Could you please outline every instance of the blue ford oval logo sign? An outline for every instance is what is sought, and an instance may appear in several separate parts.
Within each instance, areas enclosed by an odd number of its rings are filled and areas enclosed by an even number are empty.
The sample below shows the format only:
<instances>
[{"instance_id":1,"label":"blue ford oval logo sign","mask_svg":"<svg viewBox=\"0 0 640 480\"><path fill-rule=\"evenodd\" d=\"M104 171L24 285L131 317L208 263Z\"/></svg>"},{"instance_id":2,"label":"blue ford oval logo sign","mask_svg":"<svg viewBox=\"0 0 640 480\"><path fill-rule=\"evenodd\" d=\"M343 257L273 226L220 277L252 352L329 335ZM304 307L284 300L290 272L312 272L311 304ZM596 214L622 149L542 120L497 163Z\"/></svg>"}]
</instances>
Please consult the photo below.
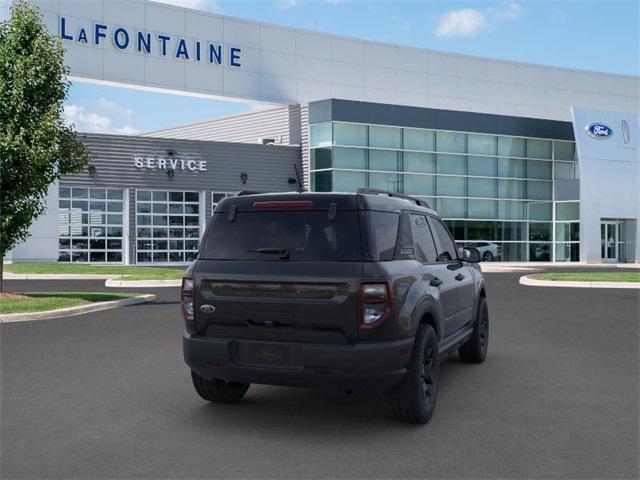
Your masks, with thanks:
<instances>
[{"instance_id":1,"label":"blue ford oval logo sign","mask_svg":"<svg viewBox=\"0 0 640 480\"><path fill-rule=\"evenodd\" d=\"M585 127L585 131L590 137L598 139L606 139L610 138L613 134L613 130L609 127L603 124L599 123L593 123Z\"/></svg>"}]
</instances>

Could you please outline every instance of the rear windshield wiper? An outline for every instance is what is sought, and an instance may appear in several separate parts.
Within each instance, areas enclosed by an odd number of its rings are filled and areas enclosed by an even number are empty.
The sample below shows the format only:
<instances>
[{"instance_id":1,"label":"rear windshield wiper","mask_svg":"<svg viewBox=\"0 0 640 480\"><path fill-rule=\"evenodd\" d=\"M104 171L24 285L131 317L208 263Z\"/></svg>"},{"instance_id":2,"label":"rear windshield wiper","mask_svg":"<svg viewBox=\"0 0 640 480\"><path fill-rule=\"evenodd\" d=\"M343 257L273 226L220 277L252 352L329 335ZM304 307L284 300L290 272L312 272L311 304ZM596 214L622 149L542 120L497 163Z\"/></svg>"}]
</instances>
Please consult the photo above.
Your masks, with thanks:
<instances>
[{"instance_id":1,"label":"rear windshield wiper","mask_svg":"<svg viewBox=\"0 0 640 480\"><path fill-rule=\"evenodd\" d=\"M289 259L289 254L288 250L284 248L266 247L264 248L260 248L256 250L248 250L248 252L257 253L271 254L275 254L280 255L280 259Z\"/></svg>"}]
</instances>

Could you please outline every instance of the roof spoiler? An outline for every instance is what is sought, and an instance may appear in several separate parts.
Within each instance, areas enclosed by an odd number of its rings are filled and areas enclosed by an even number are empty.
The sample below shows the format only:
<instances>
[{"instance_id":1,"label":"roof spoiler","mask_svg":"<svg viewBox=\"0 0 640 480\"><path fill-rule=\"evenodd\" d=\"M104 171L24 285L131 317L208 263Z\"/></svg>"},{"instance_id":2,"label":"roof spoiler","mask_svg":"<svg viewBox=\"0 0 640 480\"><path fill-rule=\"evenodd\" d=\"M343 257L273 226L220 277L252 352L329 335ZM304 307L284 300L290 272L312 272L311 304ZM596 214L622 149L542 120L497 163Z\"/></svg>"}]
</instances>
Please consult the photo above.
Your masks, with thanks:
<instances>
[{"instance_id":1,"label":"roof spoiler","mask_svg":"<svg viewBox=\"0 0 640 480\"><path fill-rule=\"evenodd\" d=\"M357 194L361 194L380 195L396 198L403 199L414 203L419 206L427 208L431 208L427 202L421 199L395 192L392 192L378 189L366 188L360 188L357 190Z\"/></svg>"}]
</instances>

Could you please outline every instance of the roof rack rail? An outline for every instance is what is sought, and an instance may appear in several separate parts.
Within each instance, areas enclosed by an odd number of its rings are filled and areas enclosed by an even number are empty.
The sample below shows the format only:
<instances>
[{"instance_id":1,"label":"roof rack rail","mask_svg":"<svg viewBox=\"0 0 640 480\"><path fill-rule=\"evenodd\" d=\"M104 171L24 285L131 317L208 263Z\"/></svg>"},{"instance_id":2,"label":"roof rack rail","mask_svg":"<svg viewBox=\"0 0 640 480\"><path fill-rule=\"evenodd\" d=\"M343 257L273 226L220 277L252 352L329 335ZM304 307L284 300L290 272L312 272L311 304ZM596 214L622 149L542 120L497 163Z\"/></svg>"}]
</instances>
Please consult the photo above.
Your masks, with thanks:
<instances>
[{"instance_id":1,"label":"roof rack rail","mask_svg":"<svg viewBox=\"0 0 640 480\"><path fill-rule=\"evenodd\" d=\"M395 192L387 191L379 189L365 188L364 187L357 190L357 194L361 194L384 195L394 198L398 198L410 201L416 204L416 205L428 208L431 208L429 204L425 201L411 196Z\"/></svg>"}]
</instances>

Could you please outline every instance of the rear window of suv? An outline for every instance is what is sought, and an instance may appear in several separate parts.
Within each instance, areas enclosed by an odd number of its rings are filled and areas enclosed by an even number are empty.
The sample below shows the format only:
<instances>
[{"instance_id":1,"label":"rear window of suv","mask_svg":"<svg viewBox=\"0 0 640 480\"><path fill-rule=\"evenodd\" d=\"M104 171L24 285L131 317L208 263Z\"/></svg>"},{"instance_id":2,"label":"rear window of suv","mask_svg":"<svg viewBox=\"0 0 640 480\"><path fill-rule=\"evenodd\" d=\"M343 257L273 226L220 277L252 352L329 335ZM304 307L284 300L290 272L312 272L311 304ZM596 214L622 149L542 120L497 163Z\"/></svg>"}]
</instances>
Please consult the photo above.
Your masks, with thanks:
<instances>
[{"instance_id":1,"label":"rear window of suv","mask_svg":"<svg viewBox=\"0 0 640 480\"><path fill-rule=\"evenodd\" d=\"M357 211L338 211L335 219L330 220L327 211L296 211L269 211L239 212L234 221L230 221L227 213L215 213L201 251L200 258L215 260L264 260L319 261L362 261L362 253L360 233Z\"/></svg>"},{"instance_id":2,"label":"rear window of suv","mask_svg":"<svg viewBox=\"0 0 640 480\"><path fill-rule=\"evenodd\" d=\"M271 211L239 212L234 220L230 222L228 213L215 213L201 248L200 258L211 260L237 260L344 261L382 261L393 260L397 235L399 214L371 211L338 211L334 219L330 221L328 211L314 211L304 210L286 211Z\"/></svg>"}]
</instances>

